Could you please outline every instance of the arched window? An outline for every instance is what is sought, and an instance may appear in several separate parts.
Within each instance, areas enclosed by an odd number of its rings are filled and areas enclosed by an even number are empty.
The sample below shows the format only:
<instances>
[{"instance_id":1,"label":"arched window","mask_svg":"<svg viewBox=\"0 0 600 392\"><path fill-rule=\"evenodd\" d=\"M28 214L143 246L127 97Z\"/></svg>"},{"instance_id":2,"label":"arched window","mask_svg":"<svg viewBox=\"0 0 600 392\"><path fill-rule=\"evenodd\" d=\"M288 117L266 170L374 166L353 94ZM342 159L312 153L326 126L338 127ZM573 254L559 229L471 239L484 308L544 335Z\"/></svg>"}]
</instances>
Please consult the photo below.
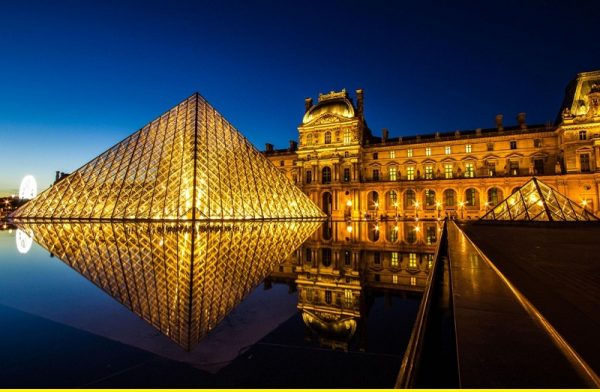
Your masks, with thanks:
<instances>
[{"instance_id":1,"label":"arched window","mask_svg":"<svg viewBox=\"0 0 600 392\"><path fill-rule=\"evenodd\" d=\"M470 188L465 191L465 205L468 207L478 207L479 205L479 193L476 189L472 188Z\"/></svg>"},{"instance_id":2,"label":"arched window","mask_svg":"<svg viewBox=\"0 0 600 392\"><path fill-rule=\"evenodd\" d=\"M327 131L326 133L325 131L324 139L324 143L326 144L330 144L331 142L331 132Z\"/></svg>"},{"instance_id":3,"label":"arched window","mask_svg":"<svg viewBox=\"0 0 600 392\"><path fill-rule=\"evenodd\" d=\"M387 193L386 207L389 209L397 208L398 207L397 203L398 201L397 199L397 195L396 191L392 190Z\"/></svg>"},{"instance_id":4,"label":"arched window","mask_svg":"<svg viewBox=\"0 0 600 392\"><path fill-rule=\"evenodd\" d=\"M332 259L331 255L332 255L331 249L329 248L322 248L321 252L322 260L322 265L326 267L332 266L331 265Z\"/></svg>"},{"instance_id":5,"label":"arched window","mask_svg":"<svg viewBox=\"0 0 600 392\"><path fill-rule=\"evenodd\" d=\"M379 200L378 193L375 191L370 191L367 196L368 202L368 209L371 210L375 210L379 208Z\"/></svg>"},{"instance_id":6,"label":"arched window","mask_svg":"<svg viewBox=\"0 0 600 392\"><path fill-rule=\"evenodd\" d=\"M375 242L379 240L380 231L380 227L378 223L374 223L376 224L368 225L368 237L370 241Z\"/></svg>"},{"instance_id":7,"label":"arched window","mask_svg":"<svg viewBox=\"0 0 600 392\"><path fill-rule=\"evenodd\" d=\"M489 206L496 206L503 198L502 192L499 188L493 187L495 188L490 188L487 193L487 201Z\"/></svg>"},{"instance_id":8,"label":"arched window","mask_svg":"<svg viewBox=\"0 0 600 392\"><path fill-rule=\"evenodd\" d=\"M323 184L327 184L331 183L331 168L329 167L324 167L322 170L322 182Z\"/></svg>"},{"instance_id":9,"label":"arched window","mask_svg":"<svg viewBox=\"0 0 600 392\"><path fill-rule=\"evenodd\" d=\"M445 190L443 195L444 199L444 206L447 207L454 207L456 204L456 192L452 189L449 189Z\"/></svg>"},{"instance_id":10,"label":"arched window","mask_svg":"<svg viewBox=\"0 0 600 392\"><path fill-rule=\"evenodd\" d=\"M404 194L404 209L406 209L415 208L416 198L416 196L415 191L411 190L407 190Z\"/></svg>"},{"instance_id":11,"label":"arched window","mask_svg":"<svg viewBox=\"0 0 600 392\"><path fill-rule=\"evenodd\" d=\"M397 223L391 223L391 222L386 225L386 236L388 241L394 243L398 241L398 238L399 228Z\"/></svg>"},{"instance_id":12,"label":"arched window","mask_svg":"<svg viewBox=\"0 0 600 392\"><path fill-rule=\"evenodd\" d=\"M411 224L406 224L405 227L405 238L406 242L410 244L414 244L417 240L418 227Z\"/></svg>"},{"instance_id":13,"label":"arched window","mask_svg":"<svg viewBox=\"0 0 600 392\"><path fill-rule=\"evenodd\" d=\"M434 208L436 204L436 194L434 190L428 189L424 191L424 199L425 208Z\"/></svg>"}]
</instances>

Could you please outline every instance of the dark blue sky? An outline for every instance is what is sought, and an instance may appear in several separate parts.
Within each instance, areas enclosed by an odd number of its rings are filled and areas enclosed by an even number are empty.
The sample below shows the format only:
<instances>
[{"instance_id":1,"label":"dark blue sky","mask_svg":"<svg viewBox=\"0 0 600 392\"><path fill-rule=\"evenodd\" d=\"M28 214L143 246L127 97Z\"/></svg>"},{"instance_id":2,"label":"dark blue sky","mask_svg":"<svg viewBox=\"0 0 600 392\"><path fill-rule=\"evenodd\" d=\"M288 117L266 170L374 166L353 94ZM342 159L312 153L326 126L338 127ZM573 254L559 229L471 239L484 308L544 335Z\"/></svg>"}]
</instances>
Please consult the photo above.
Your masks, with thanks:
<instances>
[{"instance_id":1,"label":"dark blue sky","mask_svg":"<svg viewBox=\"0 0 600 392\"><path fill-rule=\"evenodd\" d=\"M566 83L578 72L600 69L598 24L599 2L532 1L528 2L409 2L372 0L363 2L347 1L312 2L308 1L171 2L85 1L1 1L0 12L0 194L15 191L22 176L33 173L44 188L52 181L54 170L72 171L197 90L261 150L268 141L281 148L297 136L296 128L303 115L304 98L334 89L365 89L365 110L368 124L377 135L386 126L393 136L493 126L495 114L504 113L506 123L514 123L517 112L526 111L529 123L541 123L556 118Z\"/></svg>"}]
</instances>

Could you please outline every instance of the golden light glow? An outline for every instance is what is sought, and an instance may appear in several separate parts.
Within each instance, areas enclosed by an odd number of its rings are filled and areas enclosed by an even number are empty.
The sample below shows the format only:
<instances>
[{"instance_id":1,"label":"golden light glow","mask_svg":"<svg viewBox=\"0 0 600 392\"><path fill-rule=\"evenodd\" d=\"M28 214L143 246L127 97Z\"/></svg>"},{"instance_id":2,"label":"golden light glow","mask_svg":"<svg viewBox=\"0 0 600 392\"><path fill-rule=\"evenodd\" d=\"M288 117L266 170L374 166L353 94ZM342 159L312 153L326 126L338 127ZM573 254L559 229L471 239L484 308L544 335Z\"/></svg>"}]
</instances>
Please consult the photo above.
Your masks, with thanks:
<instances>
[{"instance_id":1,"label":"golden light glow","mask_svg":"<svg viewBox=\"0 0 600 392\"><path fill-rule=\"evenodd\" d=\"M256 221L252 222L162 222L62 223L23 223L18 225L22 232L33 233L35 241L132 311L186 349L191 349L252 291L269 273L320 226L322 222L290 221Z\"/></svg>"},{"instance_id":2,"label":"golden light glow","mask_svg":"<svg viewBox=\"0 0 600 392\"><path fill-rule=\"evenodd\" d=\"M348 199L346 202L346 206L349 207L353 206L352 205L352 200Z\"/></svg>"}]
</instances>

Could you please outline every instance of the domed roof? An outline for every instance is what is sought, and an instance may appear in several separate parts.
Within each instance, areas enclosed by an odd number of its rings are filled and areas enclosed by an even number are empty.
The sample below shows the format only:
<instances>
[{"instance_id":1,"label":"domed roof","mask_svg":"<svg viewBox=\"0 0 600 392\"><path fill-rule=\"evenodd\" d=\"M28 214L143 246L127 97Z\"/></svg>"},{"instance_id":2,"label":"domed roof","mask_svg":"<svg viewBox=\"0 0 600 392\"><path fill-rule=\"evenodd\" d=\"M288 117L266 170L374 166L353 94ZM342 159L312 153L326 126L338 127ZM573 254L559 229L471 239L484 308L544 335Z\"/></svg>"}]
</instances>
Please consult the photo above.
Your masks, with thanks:
<instances>
[{"instance_id":1,"label":"domed roof","mask_svg":"<svg viewBox=\"0 0 600 392\"><path fill-rule=\"evenodd\" d=\"M354 108L351 102L346 98L336 98L334 99L329 99L321 101L307 111L303 118L302 123L305 124L325 114L332 114L348 118L353 118L355 114Z\"/></svg>"},{"instance_id":2,"label":"domed roof","mask_svg":"<svg viewBox=\"0 0 600 392\"><path fill-rule=\"evenodd\" d=\"M344 318L336 320L325 320L315 314L314 314L305 310L302 313L302 317L305 324L311 330L321 337L343 341L349 341L355 333L357 327L357 323L355 319L351 317Z\"/></svg>"}]
</instances>

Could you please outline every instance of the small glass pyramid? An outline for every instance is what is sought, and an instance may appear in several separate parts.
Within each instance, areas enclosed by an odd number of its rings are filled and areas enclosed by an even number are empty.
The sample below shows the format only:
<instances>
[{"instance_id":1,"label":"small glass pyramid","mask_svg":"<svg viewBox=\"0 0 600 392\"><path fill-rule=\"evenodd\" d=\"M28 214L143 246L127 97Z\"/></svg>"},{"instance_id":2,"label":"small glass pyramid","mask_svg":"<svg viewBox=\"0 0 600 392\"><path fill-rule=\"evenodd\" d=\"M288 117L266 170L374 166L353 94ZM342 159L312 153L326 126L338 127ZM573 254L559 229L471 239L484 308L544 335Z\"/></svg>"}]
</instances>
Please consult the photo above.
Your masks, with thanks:
<instances>
[{"instance_id":1,"label":"small glass pyramid","mask_svg":"<svg viewBox=\"0 0 600 392\"><path fill-rule=\"evenodd\" d=\"M252 219L320 219L325 215L302 191L293 184L239 132L202 97L196 93L34 198L12 214L13 219L36 219L149 220L229 220Z\"/></svg>"},{"instance_id":2,"label":"small glass pyramid","mask_svg":"<svg viewBox=\"0 0 600 392\"><path fill-rule=\"evenodd\" d=\"M584 221L599 220L596 216L546 184L534 177L505 199L490 211L480 218L480 220L510 221L521 220L544 221Z\"/></svg>"}]
</instances>

